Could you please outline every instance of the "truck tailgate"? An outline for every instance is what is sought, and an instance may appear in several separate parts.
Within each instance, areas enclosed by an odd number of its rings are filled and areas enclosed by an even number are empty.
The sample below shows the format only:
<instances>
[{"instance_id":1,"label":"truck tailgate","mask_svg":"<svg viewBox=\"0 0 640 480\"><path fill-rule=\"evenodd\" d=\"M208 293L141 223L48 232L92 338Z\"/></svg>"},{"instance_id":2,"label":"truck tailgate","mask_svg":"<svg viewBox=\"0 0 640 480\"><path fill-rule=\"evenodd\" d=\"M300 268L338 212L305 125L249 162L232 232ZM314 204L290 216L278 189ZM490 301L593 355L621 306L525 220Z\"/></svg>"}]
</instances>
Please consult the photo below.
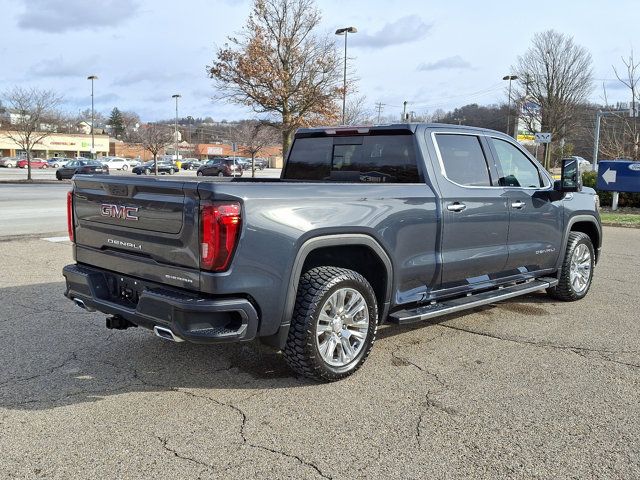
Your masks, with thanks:
<instances>
[{"instance_id":1,"label":"truck tailgate","mask_svg":"<svg viewBox=\"0 0 640 480\"><path fill-rule=\"evenodd\" d=\"M199 286L199 248L198 221L199 201L195 182L188 182L150 178L130 177L83 176L74 178L74 209L76 256L78 262L96 266L116 272L196 290Z\"/></svg>"}]
</instances>

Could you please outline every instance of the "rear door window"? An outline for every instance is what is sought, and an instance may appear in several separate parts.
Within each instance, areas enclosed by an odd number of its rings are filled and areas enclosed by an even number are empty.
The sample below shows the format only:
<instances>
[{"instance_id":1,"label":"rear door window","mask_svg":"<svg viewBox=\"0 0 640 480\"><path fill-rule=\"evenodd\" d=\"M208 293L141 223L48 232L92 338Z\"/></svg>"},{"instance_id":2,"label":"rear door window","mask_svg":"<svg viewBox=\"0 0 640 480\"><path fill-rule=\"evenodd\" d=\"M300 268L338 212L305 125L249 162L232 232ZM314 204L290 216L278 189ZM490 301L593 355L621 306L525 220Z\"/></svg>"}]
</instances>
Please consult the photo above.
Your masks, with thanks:
<instances>
[{"instance_id":1,"label":"rear door window","mask_svg":"<svg viewBox=\"0 0 640 480\"><path fill-rule=\"evenodd\" d=\"M372 135L368 136L353 136L302 138L296 139L286 165L283 178L293 180L328 181L367 183L418 183L422 182L417 163L416 147L412 135Z\"/></svg>"},{"instance_id":2,"label":"rear door window","mask_svg":"<svg viewBox=\"0 0 640 480\"><path fill-rule=\"evenodd\" d=\"M435 134L437 147L439 150L445 177L451 181L459 185L466 186L491 186L491 180L488 166L484 152L479 137L475 135L449 134Z\"/></svg>"},{"instance_id":3,"label":"rear door window","mask_svg":"<svg viewBox=\"0 0 640 480\"><path fill-rule=\"evenodd\" d=\"M515 146L507 141L495 138L490 139L497 155L497 164L500 176L498 182L500 186L532 188L538 188L544 185L541 179L540 173L534 164Z\"/></svg>"}]
</instances>

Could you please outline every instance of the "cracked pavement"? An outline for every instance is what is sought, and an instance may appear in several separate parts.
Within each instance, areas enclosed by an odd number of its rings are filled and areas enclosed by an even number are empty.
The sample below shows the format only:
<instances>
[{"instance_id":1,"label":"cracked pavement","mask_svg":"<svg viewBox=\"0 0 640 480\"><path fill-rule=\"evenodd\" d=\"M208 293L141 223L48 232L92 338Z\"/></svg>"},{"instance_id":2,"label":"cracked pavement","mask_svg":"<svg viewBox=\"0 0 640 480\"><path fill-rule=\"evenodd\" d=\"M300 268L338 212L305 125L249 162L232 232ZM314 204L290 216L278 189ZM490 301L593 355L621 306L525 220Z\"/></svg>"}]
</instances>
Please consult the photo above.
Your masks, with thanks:
<instances>
[{"instance_id":1,"label":"cracked pavement","mask_svg":"<svg viewBox=\"0 0 640 480\"><path fill-rule=\"evenodd\" d=\"M3 268L0 276L2 347L0 354L0 478L102 479L155 478L448 478L591 478L640 479L640 296L637 291L640 262L640 229L605 228L605 246L589 297L577 303L558 303L539 293L411 327L382 327L371 355L358 374L335 384L318 384L293 376L278 353L257 343L211 346L166 343L144 329L106 330L103 314L83 312L63 297L62 266L72 261L69 244L29 239L3 241Z\"/></svg>"}]
</instances>

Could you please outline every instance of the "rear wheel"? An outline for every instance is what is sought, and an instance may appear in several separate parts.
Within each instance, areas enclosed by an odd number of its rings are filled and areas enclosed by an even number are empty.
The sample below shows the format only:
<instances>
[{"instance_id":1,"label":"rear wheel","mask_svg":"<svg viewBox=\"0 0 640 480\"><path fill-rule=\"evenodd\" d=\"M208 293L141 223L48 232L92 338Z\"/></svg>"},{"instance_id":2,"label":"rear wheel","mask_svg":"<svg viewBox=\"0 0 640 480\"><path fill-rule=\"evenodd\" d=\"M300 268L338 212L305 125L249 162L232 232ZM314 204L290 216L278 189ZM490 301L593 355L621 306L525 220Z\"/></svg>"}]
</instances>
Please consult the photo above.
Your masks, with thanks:
<instances>
[{"instance_id":1,"label":"rear wheel","mask_svg":"<svg viewBox=\"0 0 640 480\"><path fill-rule=\"evenodd\" d=\"M554 298L565 301L573 301L582 299L587 293L591 285L595 260L594 248L589 236L581 232L570 232L565 255L560 274L559 282L557 286L547 289L547 293Z\"/></svg>"},{"instance_id":2,"label":"rear wheel","mask_svg":"<svg viewBox=\"0 0 640 480\"><path fill-rule=\"evenodd\" d=\"M129 167L127 166L129 165L125 164L122 166L122 170L125 171L127 171Z\"/></svg>"},{"instance_id":3,"label":"rear wheel","mask_svg":"<svg viewBox=\"0 0 640 480\"><path fill-rule=\"evenodd\" d=\"M62 179L62 177L60 173L58 172L56 172L56 176L57 180L61 181Z\"/></svg>"},{"instance_id":4,"label":"rear wheel","mask_svg":"<svg viewBox=\"0 0 640 480\"><path fill-rule=\"evenodd\" d=\"M293 317L284 351L284 358L292 369L305 376L319 380L330 381L338 380L354 373L364 362L373 345L377 328L378 313L376 299L372 288L365 278L357 272L342 268L325 266L312 269L304 273L300 280Z\"/></svg>"},{"instance_id":5,"label":"rear wheel","mask_svg":"<svg viewBox=\"0 0 640 480\"><path fill-rule=\"evenodd\" d=\"M168 172L171 176L172 175L175 173L175 170L172 168L170 168Z\"/></svg>"},{"instance_id":6,"label":"rear wheel","mask_svg":"<svg viewBox=\"0 0 640 480\"><path fill-rule=\"evenodd\" d=\"M48 164L43 164L41 167L41 169L46 169L48 168Z\"/></svg>"},{"instance_id":7,"label":"rear wheel","mask_svg":"<svg viewBox=\"0 0 640 480\"><path fill-rule=\"evenodd\" d=\"M148 168L147 167L144 171L145 175L149 175L151 174L151 170Z\"/></svg>"},{"instance_id":8,"label":"rear wheel","mask_svg":"<svg viewBox=\"0 0 640 480\"><path fill-rule=\"evenodd\" d=\"M220 177L224 177L224 173L221 171L219 171L217 176Z\"/></svg>"},{"instance_id":9,"label":"rear wheel","mask_svg":"<svg viewBox=\"0 0 640 480\"><path fill-rule=\"evenodd\" d=\"M197 174L197 176L202 176L204 175L202 171L198 171Z\"/></svg>"}]
</instances>

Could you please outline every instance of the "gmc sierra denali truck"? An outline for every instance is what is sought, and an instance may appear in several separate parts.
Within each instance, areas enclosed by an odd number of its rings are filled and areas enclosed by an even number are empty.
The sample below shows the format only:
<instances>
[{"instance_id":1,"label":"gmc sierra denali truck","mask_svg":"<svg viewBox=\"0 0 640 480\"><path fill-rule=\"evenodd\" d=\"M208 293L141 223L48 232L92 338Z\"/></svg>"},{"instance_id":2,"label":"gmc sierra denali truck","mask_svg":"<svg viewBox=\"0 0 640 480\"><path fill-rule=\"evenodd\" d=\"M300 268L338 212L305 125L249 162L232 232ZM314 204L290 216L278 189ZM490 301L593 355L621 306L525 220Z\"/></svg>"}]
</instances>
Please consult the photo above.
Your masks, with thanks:
<instances>
[{"instance_id":1,"label":"gmc sierra denali truck","mask_svg":"<svg viewBox=\"0 0 640 480\"><path fill-rule=\"evenodd\" d=\"M522 146L504 134L484 129L432 124L399 124L359 128L323 128L298 130L279 179L131 178L108 176L76 176L68 196L69 232L76 264L65 266L66 296L82 308L108 313L107 327L121 329L136 326L152 329L157 336L176 342L215 343L259 339L282 350L285 359L295 372L321 380L337 380L354 372L368 356L380 323L409 324L544 289L554 298L573 302L587 295L603 239L595 191L581 186L576 160L564 161L561 180L555 181Z\"/></svg>"}]
</instances>

